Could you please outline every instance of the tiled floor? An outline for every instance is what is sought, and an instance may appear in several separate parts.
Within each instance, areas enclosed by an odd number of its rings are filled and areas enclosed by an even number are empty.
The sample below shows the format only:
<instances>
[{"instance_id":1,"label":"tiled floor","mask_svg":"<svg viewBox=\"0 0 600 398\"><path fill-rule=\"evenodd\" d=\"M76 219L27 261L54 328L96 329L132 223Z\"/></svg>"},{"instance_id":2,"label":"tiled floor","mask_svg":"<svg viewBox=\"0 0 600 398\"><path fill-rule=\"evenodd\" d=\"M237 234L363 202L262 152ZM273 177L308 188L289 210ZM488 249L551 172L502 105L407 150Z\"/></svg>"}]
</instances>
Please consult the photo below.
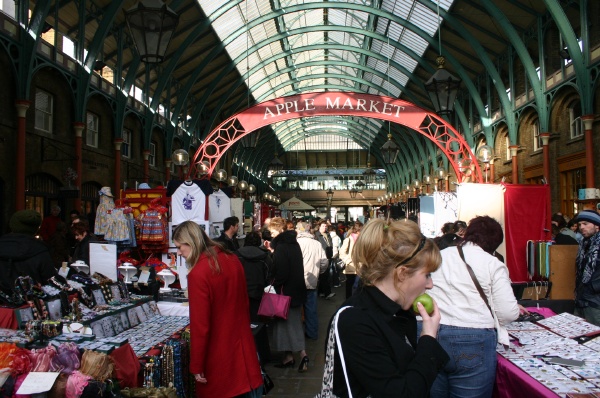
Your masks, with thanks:
<instances>
[{"instance_id":1,"label":"tiled floor","mask_svg":"<svg viewBox=\"0 0 600 398\"><path fill-rule=\"evenodd\" d=\"M324 362L324 350L328 323L334 312L338 309L345 299L345 286L332 289L336 296L328 300L322 298L318 298L319 329L319 339L315 341L306 339L306 349L310 360L308 372L302 373L298 373L297 366L293 368L279 369L273 366L275 362L281 360L283 354L276 352L272 352L272 362L266 365L266 371L273 380L275 386L266 397L289 398L313 398L320 391L322 382ZM297 353L295 353L296 364L299 365L299 358Z\"/></svg>"}]
</instances>

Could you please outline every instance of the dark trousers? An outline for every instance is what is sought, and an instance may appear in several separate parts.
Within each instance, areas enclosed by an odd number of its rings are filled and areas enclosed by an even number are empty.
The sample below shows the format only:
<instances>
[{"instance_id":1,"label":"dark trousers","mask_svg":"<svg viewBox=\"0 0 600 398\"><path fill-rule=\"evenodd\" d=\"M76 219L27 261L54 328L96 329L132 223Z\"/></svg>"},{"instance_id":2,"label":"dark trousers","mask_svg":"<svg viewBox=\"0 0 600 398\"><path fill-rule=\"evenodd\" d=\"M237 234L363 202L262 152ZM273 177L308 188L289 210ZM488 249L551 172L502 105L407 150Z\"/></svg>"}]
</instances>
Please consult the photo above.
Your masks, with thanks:
<instances>
[{"instance_id":1,"label":"dark trousers","mask_svg":"<svg viewBox=\"0 0 600 398\"><path fill-rule=\"evenodd\" d=\"M346 274L346 284L345 288L346 292L346 299L350 298L352 296L353 290L353 286L355 282L356 278L356 274Z\"/></svg>"},{"instance_id":2,"label":"dark trousers","mask_svg":"<svg viewBox=\"0 0 600 398\"><path fill-rule=\"evenodd\" d=\"M327 271L322 274L319 275L318 284L318 294L328 296L331 292L331 279L329 269Z\"/></svg>"},{"instance_id":3,"label":"dark trousers","mask_svg":"<svg viewBox=\"0 0 600 398\"><path fill-rule=\"evenodd\" d=\"M334 286L338 286L341 284L340 281L339 271L338 270L336 264L337 259L332 259L330 262L329 266L329 270L331 274L332 284Z\"/></svg>"}]
</instances>

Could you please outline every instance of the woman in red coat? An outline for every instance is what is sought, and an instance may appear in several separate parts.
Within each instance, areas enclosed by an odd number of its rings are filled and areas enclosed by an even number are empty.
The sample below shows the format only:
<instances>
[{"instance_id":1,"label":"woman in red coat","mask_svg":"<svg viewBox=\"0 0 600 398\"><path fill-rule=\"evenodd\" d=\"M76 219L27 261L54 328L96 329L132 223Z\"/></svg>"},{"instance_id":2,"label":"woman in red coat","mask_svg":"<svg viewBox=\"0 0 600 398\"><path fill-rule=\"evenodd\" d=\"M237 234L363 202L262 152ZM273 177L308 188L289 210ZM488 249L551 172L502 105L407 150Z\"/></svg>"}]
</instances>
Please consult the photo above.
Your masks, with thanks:
<instances>
[{"instance_id":1,"label":"woman in red coat","mask_svg":"<svg viewBox=\"0 0 600 398\"><path fill-rule=\"evenodd\" d=\"M173 238L178 254L185 258L188 266L188 287L190 310L191 341L190 370L196 380L196 397L261 397L263 383L256 349L250 326L249 303L244 272L243 268L237 256L225 250L208 238L202 229L195 222L187 221L178 226L173 234Z\"/></svg>"}]
</instances>

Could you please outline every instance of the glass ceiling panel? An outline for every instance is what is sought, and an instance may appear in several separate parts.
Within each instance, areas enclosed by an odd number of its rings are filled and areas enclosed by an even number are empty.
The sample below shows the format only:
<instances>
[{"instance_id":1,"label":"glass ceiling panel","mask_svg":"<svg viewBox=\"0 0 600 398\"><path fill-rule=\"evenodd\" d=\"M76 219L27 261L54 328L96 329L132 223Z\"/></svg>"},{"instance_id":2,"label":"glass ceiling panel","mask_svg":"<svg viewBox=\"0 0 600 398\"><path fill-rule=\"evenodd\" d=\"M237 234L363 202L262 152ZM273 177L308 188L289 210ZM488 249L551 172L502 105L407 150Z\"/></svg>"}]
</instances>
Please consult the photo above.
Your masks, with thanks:
<instances>
[{"instance_id":1,"label":"glass ceiling panel","mask_svg":"<svg viewBox=\"0 0 600 398\"><path fill-rule=\"evenodd\" d=\"M335 43L348 45L354 47L361 47L363 42L364 37L360 37L355 35L351 35L343 32L329 32L329 40Z\"/></svg>"},{"instance_id":2,"label":"glass ceiling panel","mask_svg":"<svg viewBox=\"0 0 600 398\"><path fill-rule=\"evenodd\" d=\"M354 52L335 49L329 49L329 54L336 57L336 59L338 59L353 63L358 63L359 61L359 56L358 54Z\"/></svg>"},{"instance_id":3,"label":"glass ceiling panel","mask_svg":"<svg viewBox=\"0 0 600 398\"><path fill-rule=\"evenodd\" d=\"M212 27L223 42L231 59L236 61L239 73L249 83L254 99L262 101L283 95L295 94L308 90L320 92L326 89L325 81L331 86L348 87L359 87L364 92L399 97L408 80L406 74L393 64L400 65L409 72L413 72L419 61L408 56L406 52L380 40L365 40L365 35L331 30L326 36L323 31L301 34L289 35L290 31L310 26L322 26L326 15L329 26L349 26L365 30L369 28L369 12L329 8L326 14L323 8L290 12L253 27L248 38L244 32L247 21L254 21L266 14L273 12L273 2L269 0L245 0L225 11L231 4L226 0L197 0L204 12L213 23ZM432 37L438 30L437 10L428 8L416 0L331 0L330 3L358 4L382 9L410 22ZM374 18L376 33L389 36L391 41L400 43L410 49L418 56L422 56L429 45L428 41L395 22L383 17ZM323 61L327 53L329 62L328 72L337 76L328 78L311 78L325 73L325 66L300 67L305 63L313 61ZM321 46L327 43L347 46L347 50L340 49L301 51L302 47L313 45ZM361 63L380 72L384 77L352 67L335 65L341 60L354 64ZM283 9L287 7L320 2L323 0L280 0L278 8ZM355 50L359 47L393 60L388 67L386 60L365 56ZM256 51L249 53L248 48L279 35L283 38L270 44L264 44ZM448 10L452 5L454 0L437 0L441 9ZM340 76L360 77L374 83L370 86ZM257 68L264 60L279 56L277 60ZM295 65L298 69L289 73L280 73L289 67ZM290 82L293 75L305 80ZM247 67L256 68L249 78ZM282 56L288 48L289 55Z\"/></svg>"},{"instance_id":4,"label":"glass ceiling panel","mask_svg":"<svg viewBox=\"0 0 600 398\"><path fill-rule=\"evenodd\" d=\"M350 26L364 29L366 28L368 15L367 13L358 11L342 10L330 9L328 13L329 19L330 24L342 26Z\"/></svg>"},{"instance_id":5,"label":"glass ceiling panel","mask_svg":"<svg viewBox=\"0 0 600 398\"><path fill-rule=\"evenodd\" d=\"M300 141L289 150L290 151L319 150L320 151L336 151L357 150L362 148L351 139L347 137L343 137L338 135L328 134L308 137Z\"/></svg>"}]
</instances>

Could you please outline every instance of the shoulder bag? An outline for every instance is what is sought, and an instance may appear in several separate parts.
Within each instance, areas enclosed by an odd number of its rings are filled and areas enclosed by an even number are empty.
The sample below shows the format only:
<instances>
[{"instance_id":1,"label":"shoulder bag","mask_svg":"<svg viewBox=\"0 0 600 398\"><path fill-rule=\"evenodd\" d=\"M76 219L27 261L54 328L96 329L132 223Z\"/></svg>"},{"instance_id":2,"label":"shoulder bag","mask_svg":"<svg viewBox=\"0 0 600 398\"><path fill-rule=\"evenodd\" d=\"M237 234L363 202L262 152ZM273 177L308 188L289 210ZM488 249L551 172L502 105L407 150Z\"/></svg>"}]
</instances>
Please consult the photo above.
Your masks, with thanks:
<instances>
[{"instance_id":1,"label":"shoulder bag","mask_svg":"<svg viewBox=\"0 0 600 398\"><path fill-rule=\"evenodd\" d=\"M287 320L289 310L291 301L291 297L283 295L283 287L281 293L281 294L267 292L263 293L262 297L257 314L261 316L272 318L276 317L285 320Z\"/></svg>"},{"instance_id":2,"label":"shoulder bag","mask_svg":"<svg viewBox=\"0 0 600 398\"><path fill-rule=\"evenodd\" d=\"M337 325L340 313L352 306L347 306L340 308L333 318L329 333L327 345L323 379L321 392L316 395L315 398L338 398L333 392L333 376L334 368L335 346L337 340L338 354L339 354L346 383L347 390L349 398L353 398L351 389L348 378L346 367Z\"/></svg>"},{"instance_id":3,"label":"shoulder bag","mask_svg":"<svg viewBox=\"0 0 600 398\"><path fill-rule=\"evenodd\" d=\"M464 255L461 245L457 246L458 252L461 258L466 266L470 276L479 294L485 303L491 314L493 319L497 319L496 318L486 296L471 267L466 261Z\"/></svg>"}]
</instances>

